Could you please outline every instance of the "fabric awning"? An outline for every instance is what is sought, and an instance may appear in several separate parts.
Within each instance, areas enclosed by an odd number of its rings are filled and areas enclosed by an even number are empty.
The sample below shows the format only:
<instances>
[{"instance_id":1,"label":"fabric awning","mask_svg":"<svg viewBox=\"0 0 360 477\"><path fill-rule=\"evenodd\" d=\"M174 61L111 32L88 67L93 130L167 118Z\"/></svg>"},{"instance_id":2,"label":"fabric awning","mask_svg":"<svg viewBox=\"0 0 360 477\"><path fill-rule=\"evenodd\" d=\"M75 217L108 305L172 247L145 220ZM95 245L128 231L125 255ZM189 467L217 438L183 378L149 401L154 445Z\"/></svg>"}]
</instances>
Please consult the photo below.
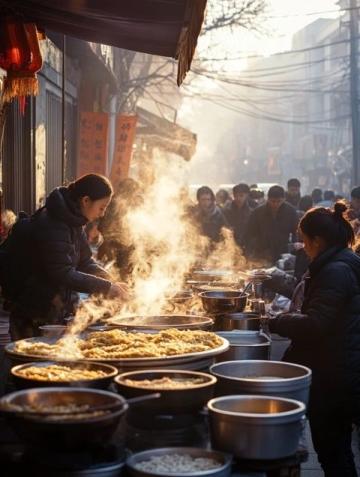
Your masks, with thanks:
<instances>
[{"instance_id":1,"label":"fabric awning","mask_svg":"<svg viewBox=\"0 0 360 477\"><path fill-rule=\"evenodd\" d=\"M182 156L184 160L189 161L196 151L197 136L189 130L156 115L151 112L140 107L137 107L136 112L138 116L138 124L136 132L136 138L145 140L147 144L154 147L158 147L169 152Z\"/></svg>"},{"instance_id":2,"label":"fabric awning","mask_svg":"<svg viewBox=\"0 0 360 477\"><path fill-rule=\"evenodd\" d=\"M207 0L133 0L127 1L113 0L1 0L0 5L1 14L8 13L22 16L27 20L35 22L39 27L89 41L106 44L126 49L152 54L170 57L178 58L178 85L180 85L190 67L203 20Z\"/></svg>"}]
</instances>

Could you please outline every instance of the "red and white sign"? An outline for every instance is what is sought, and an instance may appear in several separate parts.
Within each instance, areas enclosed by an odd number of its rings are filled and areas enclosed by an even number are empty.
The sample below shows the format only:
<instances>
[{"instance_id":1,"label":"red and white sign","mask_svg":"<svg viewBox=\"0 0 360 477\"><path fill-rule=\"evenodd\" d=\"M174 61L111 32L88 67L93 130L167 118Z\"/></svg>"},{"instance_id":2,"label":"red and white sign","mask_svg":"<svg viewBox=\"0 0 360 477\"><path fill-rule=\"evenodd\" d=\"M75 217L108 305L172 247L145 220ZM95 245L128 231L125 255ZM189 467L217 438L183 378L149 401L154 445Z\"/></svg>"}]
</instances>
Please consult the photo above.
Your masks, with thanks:
<instances>
[{"instance_id":1,"label":"red and white sign","mask_svg":"<svg viewBox=\"0 0 360 477\"><path fill-rule=\"evenodd\" d=\"M133 115L118 115L116 125L116 135L114 153L110 177L113 186L115 187L124 179L128 177L130 163L135 135L137 120L137 116Z\"/></svg>"},{"instance_id":2,"label":"red and white sign","mask_svg":"<svg viewBox=\"0 0 360 477\"><path fill-rule=\"evenodd\" d=\"M79 157L77 171L77 177L90 173L96 173L106 175L107 171L108 141L108 125L109 121L107 113L91 112L82 112L80 118L80 131L79 135L80 139L79 148Z\"/></svg>"}]
</instances>

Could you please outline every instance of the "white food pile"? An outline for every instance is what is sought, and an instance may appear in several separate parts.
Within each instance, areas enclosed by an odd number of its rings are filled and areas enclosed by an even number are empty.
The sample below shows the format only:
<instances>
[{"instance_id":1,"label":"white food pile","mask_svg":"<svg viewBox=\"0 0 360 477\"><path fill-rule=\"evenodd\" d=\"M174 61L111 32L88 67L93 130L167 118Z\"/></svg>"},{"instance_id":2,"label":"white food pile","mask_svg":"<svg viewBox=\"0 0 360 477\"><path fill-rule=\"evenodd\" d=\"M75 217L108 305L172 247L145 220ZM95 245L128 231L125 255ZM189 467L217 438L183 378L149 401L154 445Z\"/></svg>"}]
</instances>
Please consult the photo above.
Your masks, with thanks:
<instances>
[{"instance_id":1,"label":"white food pile","mask_svg":"<svg viewBox=\"0 0 360 477\"><path fill-rule=\"evenodd\" d=\"M155 456L136 464L136 468L143 471L158 473L166 473L170 474L181 473L190 473L198 471L203 471L216 468L221 466L220 462L211 458L199 457L193 457L187 454L168 454L161 456Z\"/></svg>"}]
</instances>

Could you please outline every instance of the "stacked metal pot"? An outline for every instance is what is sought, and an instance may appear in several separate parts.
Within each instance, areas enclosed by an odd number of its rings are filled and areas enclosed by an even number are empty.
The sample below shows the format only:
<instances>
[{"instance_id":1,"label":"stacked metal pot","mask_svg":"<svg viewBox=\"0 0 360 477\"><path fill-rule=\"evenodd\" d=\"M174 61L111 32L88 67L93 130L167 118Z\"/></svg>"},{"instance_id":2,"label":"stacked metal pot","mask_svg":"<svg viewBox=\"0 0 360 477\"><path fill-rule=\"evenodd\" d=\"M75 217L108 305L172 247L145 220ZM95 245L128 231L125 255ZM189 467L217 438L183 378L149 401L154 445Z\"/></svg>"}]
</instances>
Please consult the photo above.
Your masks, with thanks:
<instances>
[{"instance_id":1,"label":"stacked metal pot","mask_svg":"<svg viewBox=\"0 0 360 477\"><path fill-rule=\"evenodd\" d=\"M218 464L206 470L201 470L201 476L227 476L231 474L231 455L238 459L273 460L291 456L296 452L304 418L311 380L311 371L305 367L289 363L270 361L271 338L260 330L260 314L247 308L249 295L243 291L243 284L232 282L221 286L219 280L210 282L208 290L198 284L196 292L204 307L204 315L180 315L153 317L139 317L135 320L112 319L110 325L126 330L152 332L172 326L182 329L209 329L214 323L215 331L223 340L223 347L215 352L179 359L175 357L147 360L96 363L66 362L68 366L103 369L104 374L102 379L73 382L61 382L59 387L50 382L42 383L49 387L39 387L40 383L22 378L20 371L31 363L22 364L12 369L15 383L24 390L4 396L0 404L12 421L15 428L28 443L32 440L47 446L75 448L85 442L92 446L111 439L134 398L145 397L157 391L161 395L136 404L136 414L153 416L159 414L180 415L198 414L206 406L209 418L212 451L192 448L177 448L157 449L132 455L128 460L129 475L150 476L169 475L157 467L152 470L150 463L159 462L165 465L168 459L191 462L199 458L212 461ZM58 407L72 400L87 405L84 419L67 420L66 424L59 419L51 420L36 412L31 415L17 411L17 406L37 404ZM201 382L182 389L160 389L150 382L163 379L184 380L191 378ZM44 367L50 363L38 361L30 365ZM19 359L9 346L9 354L14 360ZM174 471L171 475L185 475ZM96 411L106 411L97 416ZM193 470L190 475L198 475Z\"/></svg>"},{"instance_id":2,"label":"stacked metal pot","mask_svg":"<svg viewBox=\"0 0 360 477\"><path fill-rule=\"evenodd\" d=\"M267 277L254 275L251 279L253 291L253 298L249 304L249 294L243 292L241 288L231 291L219 288L215 291L203 291L199 293L205 311L213 317L217 333L229 341L231 348L216 358L217 363L210 367L210 373L218 379L215 390L216 397L208 403L213 448L231 453L239 459L279 459L296 453L305 415L311 381L311 371L306 367L284 362L270 361L271 338L261 331L259 291L261 283Z\"/></svg>"}]
</instances>

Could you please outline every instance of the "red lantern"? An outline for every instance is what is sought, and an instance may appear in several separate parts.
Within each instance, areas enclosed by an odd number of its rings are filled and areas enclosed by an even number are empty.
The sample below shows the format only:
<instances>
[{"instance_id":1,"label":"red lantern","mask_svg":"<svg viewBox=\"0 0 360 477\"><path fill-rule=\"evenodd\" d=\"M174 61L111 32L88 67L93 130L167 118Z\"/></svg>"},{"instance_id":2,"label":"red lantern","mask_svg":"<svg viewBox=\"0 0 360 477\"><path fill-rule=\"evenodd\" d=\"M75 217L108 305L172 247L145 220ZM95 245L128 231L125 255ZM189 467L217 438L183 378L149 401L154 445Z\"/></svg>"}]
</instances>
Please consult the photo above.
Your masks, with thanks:
<instances>
[{"instance_id":1,"label":"red lantern","mask_svg":"<svg viewBox=\"0 0 360 477\"><path fill-rule=\"evenodd\" d=\"M37 29L35 23L24 23L18 19L13 17L7 17L0 22L0 67L8 72L4 81L2 93L2 98L4 102L10 102L14 97L19 97L22 113L25 106L25 95L38 95L38 81L35 73L42 67L42 59L39 45Z\"/></svg>"}]
</instances>

